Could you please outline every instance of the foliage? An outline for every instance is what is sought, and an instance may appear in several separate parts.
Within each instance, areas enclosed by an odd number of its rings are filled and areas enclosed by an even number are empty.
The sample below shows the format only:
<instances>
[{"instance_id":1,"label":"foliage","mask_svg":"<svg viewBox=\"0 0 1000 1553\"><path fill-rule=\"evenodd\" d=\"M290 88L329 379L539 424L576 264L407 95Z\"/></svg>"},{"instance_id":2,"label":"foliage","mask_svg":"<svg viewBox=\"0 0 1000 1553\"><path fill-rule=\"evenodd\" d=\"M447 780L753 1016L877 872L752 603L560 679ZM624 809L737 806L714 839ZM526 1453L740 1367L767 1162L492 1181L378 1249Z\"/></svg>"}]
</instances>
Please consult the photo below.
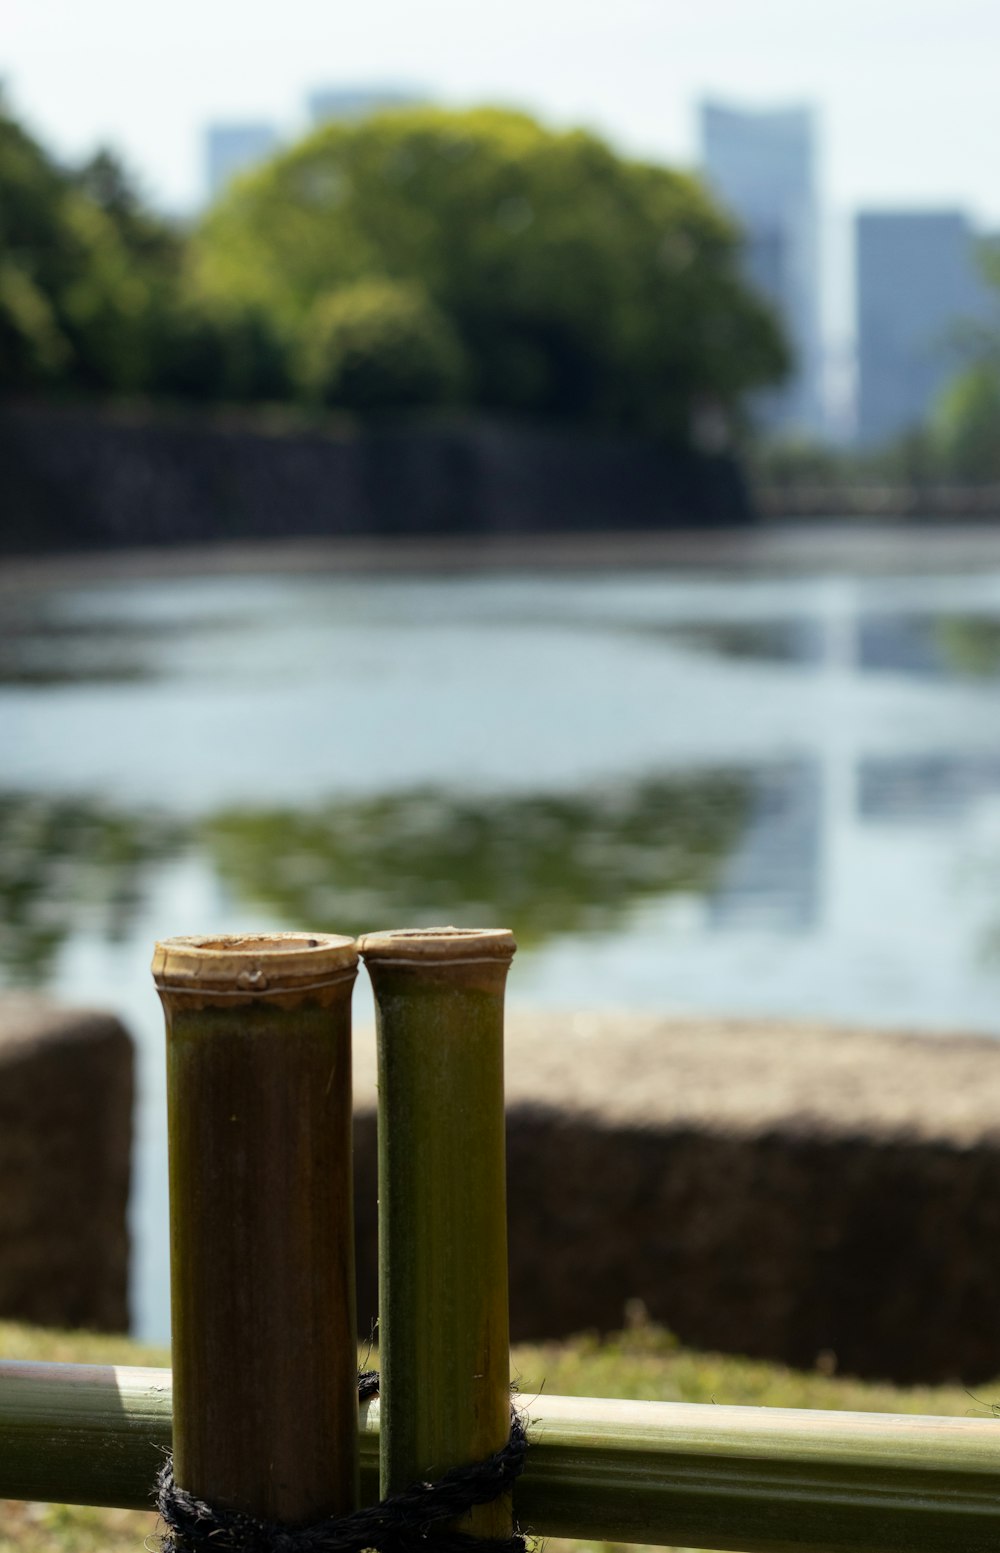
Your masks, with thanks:
<instances>
[{"instance_id":1,"label":"foliage","mask_svg":"<svg viewBox=\"0 0 1000 1553\"><path fill-rule=\"evenodd\" d=\"M914 426L885 444L869 448L841 448L808 443L758 444L752 451L750 462L754 484L770 493L796 494L822 491L828 499L837 494L843 497L845 511L850 511L860 492L886 489L916 493L970 479L989 478L973 470L960 447L964 434L955 423L954 434L945 428L945 420L939 408L930 424Z\"/></svg>"},{"instance_id":2,"label":"foliage","mask_svg":"<svg viewBox=\"0 0 1000 1553\"><path fill-rule=\"evenodd\" d=\"M1000 482L1000 323L995 312L992 317L985 314L964 324L957 342L965 358L965 366L956 374L937 400L924 433L931 459L940 477L950 481ZM1000 300L1000 243L995 239L981 242L978 256L984 281Z\"/></svg>"},{"instance_id":3,"label":"foliage","mask_svg":"<svg viewBox=\"0 0 1000 1553\"><path fill-rule=\"evenodd\" d=\"M967 369L950 384L936 407L932 424L932 436L944 475L954 478L981 481L1000 481L1000 360L983 359Z\"/></svg>"},{"instance_id":4,"label":"foliage","mask_svg":"<svg viewBox=\"0 0 1000 1553\"><path fill-rule=\"evenodd\" d=\"M750 471L755 482L774 490L792 489L811 486L833 488L849 483L857 475L860 462L858 456L827 444L804 439L783 440L772 438L756 442L750 458Z\"/></svg>"},{"instance_id":5,"label":"foliage","mask_svg":"<svg viewBox=\"0 0 1000 1553\"><path fill-rule=\"evenodd\" d=\"M80 391L128 391L144 387L149 376L150 328L176 282L180 249L165 225L143 213L120 167L106 152L97 157L75 177L59 170L24 130L0 108L0 390L26 390L53 386Z\"/></svg>"},{"instance_id":6,"label":"foliage","mask_svg":"<svg viewBox=\"0 0 1000 1553\"><path fill-rule=\"evenodd\" d=\"M279 401L293 393L292 342L276 323L259 309L210 306L182 291L171 300L173 304L156 315L150 341L150 370L146 385L149 392L174 399L239 402Z\"/></svg>"},{"instance_id":7,"label":"foliage","mask_svg":"<svg viewBox=\"0 0 1000 1553\"><path fill-rule=\"evenodd\" d=\"M0 104L0 393L141 394L232 401L297 397L367 411L446 402L662 434L687 443L697 423L733 424L746 392L781 379L788 357L776 320L741 280L738 235L693 178L620 158L592 134L548 131L525 115L497 110L458 113L423 109L327 127L230 189L192 239L148 210L120 163L105 150L75 173L59 168Z\"/></svg>"},{"instance_id":8,"label":"foliage","mask_svg":"<svg viewBox=\"0 0 1000 1553\"><path fill-rule=\"evenodd\" d=\"M82 233L77 228L80 212L67 180L61 178L29 136L4 114L0 118L0 380L5 386L26 387L52 379L72 368L74 351L70 336L72 287L89 259Z\"/></svg>"},{"instance_id":9,"label":"foliage","mask_svg":"<svg viewBox=\"0 0 1000 1553\"><path fill-rule=\"evenodd\" d=\"M246 399L282 397L290 392L288 343L272 322L253 310L220 303L210 308L191 294L185 275L185 244L180 233L146 209L120 163L109 152L100 152L76 174L60 170L0 105L0 393L54 390L86 394L152 393L181 397Z\"/></svg>"},{"instance_id":10,"label":"foliage","mask_svg":"<svg viewBox=\"0 0 1000 1553\"><path fill-rule=\"evenodd\" d=\"M463 374L462 352L449 322L416 285L385 280L363 280L319 297L309 315L302 353L302 377L308 389L321 402L361 412L396 409L446 402L457 397Z\"/></svg>"},{"instance_id":11,"label":"foliage","mask_svg":"<svg viewBox=\"0 0 1000 1553\"><path fill-rule=\"evenodd\" d=\"M229 190L194 237L194 270L205 297L259 308L291 329L306 330L319 300L372 280L417 287L450 323L467 359L466 399L469 405L669 433L686 441L693 416L710 404L734 413L745 391L780 379L788 361L774 317L740 280L738 236L693 178L617 157L600 139L580 131L555 134L522 114L489 109L461 113L421 109L325 128Z\"/></svg>"}]
</instances>

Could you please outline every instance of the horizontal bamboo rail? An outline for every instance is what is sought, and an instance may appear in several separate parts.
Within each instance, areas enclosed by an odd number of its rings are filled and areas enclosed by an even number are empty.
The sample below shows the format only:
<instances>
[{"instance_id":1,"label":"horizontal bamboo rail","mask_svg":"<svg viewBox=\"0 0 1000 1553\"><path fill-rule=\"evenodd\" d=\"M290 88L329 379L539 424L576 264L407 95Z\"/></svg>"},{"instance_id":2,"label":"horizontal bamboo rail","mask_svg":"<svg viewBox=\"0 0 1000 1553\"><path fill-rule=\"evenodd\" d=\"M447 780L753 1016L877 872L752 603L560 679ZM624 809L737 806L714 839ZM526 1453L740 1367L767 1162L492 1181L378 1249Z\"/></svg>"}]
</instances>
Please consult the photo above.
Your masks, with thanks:
<instances>
[{"instance_id":1,"label":"horizontal bamboo rail","mask_svg":"<svg viewBox=\"0 0 1000 1553\"><path fill-rule=\"evenodd\" d=\"M538 1534L764 1553L992 1553L1000 1543L1000 1423L991 1417L941 1418L540 1396L523 1398L533 1448L514 1500L522 1525ZM152 1479L171 1438L172 1388L170 1370L37 1364L0 1362L0 1498L148 1508ZM361 1498L372 1503L378 1495L378 1403L361 1407Z\"/></svg>"}]
</instances>

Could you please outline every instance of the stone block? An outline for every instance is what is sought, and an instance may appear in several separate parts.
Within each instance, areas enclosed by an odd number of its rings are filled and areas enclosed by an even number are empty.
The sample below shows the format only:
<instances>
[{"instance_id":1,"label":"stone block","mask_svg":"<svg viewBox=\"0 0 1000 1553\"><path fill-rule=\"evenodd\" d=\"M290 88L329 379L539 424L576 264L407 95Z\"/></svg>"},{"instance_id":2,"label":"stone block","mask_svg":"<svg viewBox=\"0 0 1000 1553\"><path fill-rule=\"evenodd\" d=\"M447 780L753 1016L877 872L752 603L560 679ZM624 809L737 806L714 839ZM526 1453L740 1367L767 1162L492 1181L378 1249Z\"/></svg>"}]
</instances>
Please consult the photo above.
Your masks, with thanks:
<instances>
[{"instance_id":1,"label":"stone block","mask_svg":"<svg viewBox=\"0 0 1000 1553\"><path fill-rule=\"evenodd\" d=\"M988 1379L1000 1373L1000 1326L995 1315L1000 1278L1000 1040L839 1029L815 1024L699 1020L637 1015L531 1015L514 1011L507 1030L508 1168L511 1322L514 1340L554 1340L582 1330L610 1331L622 1327L638 1303L691 1346L907 1383ZM374 1315L376 1271L374 1057L370 1035L358 1041L358 1219L362 1331Z\"/></svg>"},{"instance_id":2,"label":"stone block","mask_svg":"<svg viewBox=\"0 0 1000 1553\"><path fill-rule=\"evenodd\" d=\"M113 1014L63 1006L29 994L6 994L0 997L0 1315L43 1325L126 1331L128 1326L128 1208L133 1095L133 1050L128 1034Z\"/></svg>"}]
</instances>

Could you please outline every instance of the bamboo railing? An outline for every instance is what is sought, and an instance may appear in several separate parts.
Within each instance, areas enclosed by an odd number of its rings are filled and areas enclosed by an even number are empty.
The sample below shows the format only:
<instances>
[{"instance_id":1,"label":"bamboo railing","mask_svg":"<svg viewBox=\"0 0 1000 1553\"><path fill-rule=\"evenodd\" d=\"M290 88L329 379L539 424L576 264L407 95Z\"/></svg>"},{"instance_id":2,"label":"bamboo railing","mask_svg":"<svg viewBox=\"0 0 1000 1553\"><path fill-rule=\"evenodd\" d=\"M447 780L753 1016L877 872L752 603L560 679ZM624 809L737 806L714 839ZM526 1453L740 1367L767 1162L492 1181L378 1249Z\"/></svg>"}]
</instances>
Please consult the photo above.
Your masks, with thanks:
<instances>
[{"instance_id":1,"label":"bamboo railing","mask_svg":"<svg viewBox=\"0 0 1000 1553\"><path fill-rule=\"evenodd\" d=\"M211 1502L295 1525L372 1502L397 1486L494 1451L509 1429L502 1047L504 981L514 946L510 934L443 929L375 935L361 942L316 936L167 941L153 965L168 1020L174 1374L170 1370L0 1362L0 1498L147 1509L164 1452L174 1449L179 1480ZM991 1417L942 1418L541 1396L520 1398L531 1450L512 1505L522 1529L542 1535L753 1553L993 1553L1000 1545L1000 1424ZM354 1411L353 1238L350 1180L350 989L360 948L375 989L379 1049L381 1397ZM464 1524L476 1536L509 1532L511 1506L502 1500L476 1509Z\"/></svg>"},{"instance_id":2,"label":"bamboo railing","mask_svg":"<svg viewBox=\"0 0 1000 1553\"><path fill-rule=\"evenodd\" d=\"M991 1418L940 1418L541 1396L521 1398L529 1423L529 1464L515 1492L515 1510L523 1526L540 1535L766 1553L991 1553L1000 1545L1000 1424ZM5 1362L0 1365L0 1497L148 1509L156 1472L171 1441L172 1393L170 1370ZM362 1407L359 1438L362 1502L378 1499L379 1404L377 1400Z\"/></svg>"}]
</instances>

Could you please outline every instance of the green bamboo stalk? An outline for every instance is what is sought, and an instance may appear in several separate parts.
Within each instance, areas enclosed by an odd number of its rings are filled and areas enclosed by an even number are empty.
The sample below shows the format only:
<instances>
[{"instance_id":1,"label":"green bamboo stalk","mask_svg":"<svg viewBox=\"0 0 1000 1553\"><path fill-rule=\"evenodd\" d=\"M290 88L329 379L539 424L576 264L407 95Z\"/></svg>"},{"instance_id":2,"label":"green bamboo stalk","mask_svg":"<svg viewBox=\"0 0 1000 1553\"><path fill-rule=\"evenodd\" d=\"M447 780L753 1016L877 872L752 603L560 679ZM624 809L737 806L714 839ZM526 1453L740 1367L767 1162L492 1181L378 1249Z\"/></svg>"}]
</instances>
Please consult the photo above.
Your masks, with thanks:
<instances>
[{"instance_id":1,"label":"green bamboo stalk","mask_svg":"<svg viewBox=\"0 0 1000 1553\"><path fill-rule=\"evenodd\" d=\"M991 1417L949 1418L570 1398L543 1394L528 1400L531 1449L514 1497L521 1520L543 1536L780 1553L992 1553L1000 1542L1000 1425ZM141 1508L150 1505L153 1480L172 1432L170 1371L0 1362L0 1498ZM362 1407L360 1441L362 1503L378 1498L379 1404Z\"/></svg>"},{"instance_id":2,"label":"green bamboo stalk","mask_svg":"<svg viewBox=\"0 0 1000 1553\"><path fill-rule=\"evenodd\" d=\"M378 1042L379 1286L379 1355L382 1397L381 1484L384 1495L457 1465L485 1459L505 1443L511 1431L503 1071L503 1003L505 980L516 944L508 931L443 928L366 935L359 944L375 992ZM471 1511L461 1528L484 1538L511 1535L510 1500L499 1500Z\"/></svg>"},{"instance_id":3,"label":"green bamboo stalk","mask_svg":"<svg viewBox=\"0 0 1000 1553\"><path fill-rule=\"evenodd\" d=\"M166 1014L170 1184L171 1286L174 1370L174 1467L177 1483L209 1502L293 1526L348 1511L357 1505L356 1325L353 1244L350 1005L358 952L349 937L282 935L171 939L157 945L152 971Z\"/></svg>"}]
</instances>

